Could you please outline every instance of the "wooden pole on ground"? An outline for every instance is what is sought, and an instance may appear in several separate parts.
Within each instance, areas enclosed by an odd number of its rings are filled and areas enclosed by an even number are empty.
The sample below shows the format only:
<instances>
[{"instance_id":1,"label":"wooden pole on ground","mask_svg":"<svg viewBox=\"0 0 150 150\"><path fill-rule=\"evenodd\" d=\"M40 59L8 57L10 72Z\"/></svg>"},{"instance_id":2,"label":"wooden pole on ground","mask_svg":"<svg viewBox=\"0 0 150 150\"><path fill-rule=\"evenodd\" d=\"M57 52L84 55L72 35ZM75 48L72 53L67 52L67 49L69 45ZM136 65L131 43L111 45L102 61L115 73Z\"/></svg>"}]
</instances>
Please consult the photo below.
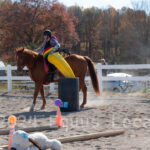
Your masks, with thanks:
<instances>
[{"instance_id":1,"label":"wooden pole on ground","mask_svg":"<svg viewBox=\"0 0 150 150\"><path fill-rule=\"evenodd\" d=\"M84 141L88 140L95 139L102 137L106 137L115 136L119 135L124 134L124 130L110 130L108 131L100 132L96 133L81 135L69 137L67 137L56 139L58 140L62 142L62 143L66 143L78 141ZM0 146L0 150L4 150L8 148L7 146Z\"/></svg>"},{"instance_id":2,"label":"wooden pole on ground","mask_svg":"<svg viewBox=\"0 0 150 150\"><path fill-rule=\"evenodd\" d=\"M42 127L37 127L23 128L17 128L16 126L15 130L22 130L26 132L34 132L38 131L38 132L46 130L56 130L59 128L56 126L51 127L49 126L40 126ZM9 129L5 129L7 130L0 130L0 135L8 135L9 133Z\"/></svg>"},{"instance_id":3,"label":"wooden pole on ground","mask_svg":"<svg viewBox=\"0 0 150 150\"><path fill-rule=\"evenodd\" d=\"M84 141L92 139L96 139L102 137L106 137L119 135L124 133L124 130L111 130L109 131L101 132L89 134L83 135L74 136L70 137L63 138L57 139L63 143L66 143L78 141Z\"/></svg>"}]
</instances>

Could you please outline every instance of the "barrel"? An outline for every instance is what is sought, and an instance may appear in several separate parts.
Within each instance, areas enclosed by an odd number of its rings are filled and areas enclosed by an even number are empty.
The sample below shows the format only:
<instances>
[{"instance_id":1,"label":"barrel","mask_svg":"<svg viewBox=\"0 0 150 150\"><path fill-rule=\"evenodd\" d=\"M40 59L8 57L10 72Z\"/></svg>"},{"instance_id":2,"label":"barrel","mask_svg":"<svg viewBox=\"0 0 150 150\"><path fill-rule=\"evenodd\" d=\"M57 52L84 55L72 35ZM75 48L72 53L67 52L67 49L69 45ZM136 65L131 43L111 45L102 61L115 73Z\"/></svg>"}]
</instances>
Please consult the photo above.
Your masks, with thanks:
<instances>
[{"instance_id":1,"label":"barrel","mask_svg":"<svg viewBox=\"0 0 150 150\"><path fill-rule=\"evenodd\" d=\"M79 111L79 79L77 78L61 78L60 80L59 78L58 89L58 95L59 99L63 100L62 101L62 105L60 107L61 111L64 112L75 111Z\"/></svg>"}]
</instances>

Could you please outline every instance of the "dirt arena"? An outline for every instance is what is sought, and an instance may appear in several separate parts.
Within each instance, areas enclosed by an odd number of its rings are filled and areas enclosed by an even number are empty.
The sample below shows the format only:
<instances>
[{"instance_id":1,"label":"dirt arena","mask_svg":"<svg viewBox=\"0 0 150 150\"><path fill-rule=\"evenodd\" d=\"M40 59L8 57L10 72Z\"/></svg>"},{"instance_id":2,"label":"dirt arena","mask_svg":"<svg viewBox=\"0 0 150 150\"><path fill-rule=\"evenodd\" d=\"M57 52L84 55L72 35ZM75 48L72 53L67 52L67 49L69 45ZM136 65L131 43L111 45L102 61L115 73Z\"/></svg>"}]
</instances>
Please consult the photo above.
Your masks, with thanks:
<instances>
[{"instance_id":1,"label":"dirt arena","mask_svg":"<svg viewBox=\"0 0 150 150\"><path fill-rule=\"evenodd\" d=\"M113 137L106 138L102 138L86 141L63 144L63 150L150 150L150 100L147 98L138 97L134 96L122 95L109 96L106 94L102 97L98 98L93 94L88 93L88 102L85 108L78 112L62 113L65 127L54 131L44 131L43 133L47 135L49 138L70 137L68 136L80 135L90 133L94 133L102 131L113 129L124 129L126 134ZM47 96L47 106L45 110L40 110L42 102L40 97L38 97L36 106L35 110L32 114L28 111L30 106L32 103L32 95L22 94L8 94L0 93L0 129L4 129L8 127L7 119L9 115L13 114L17 116L19 120L17 122L16 126L23 127L41 126L50 125L54 125L55 122L56 108L54 105L55 96ZM0 145L6 145L8 141L8 136L0 136ZM80 96L80 100L83 98Z\"/></svg>"}]
</instances>

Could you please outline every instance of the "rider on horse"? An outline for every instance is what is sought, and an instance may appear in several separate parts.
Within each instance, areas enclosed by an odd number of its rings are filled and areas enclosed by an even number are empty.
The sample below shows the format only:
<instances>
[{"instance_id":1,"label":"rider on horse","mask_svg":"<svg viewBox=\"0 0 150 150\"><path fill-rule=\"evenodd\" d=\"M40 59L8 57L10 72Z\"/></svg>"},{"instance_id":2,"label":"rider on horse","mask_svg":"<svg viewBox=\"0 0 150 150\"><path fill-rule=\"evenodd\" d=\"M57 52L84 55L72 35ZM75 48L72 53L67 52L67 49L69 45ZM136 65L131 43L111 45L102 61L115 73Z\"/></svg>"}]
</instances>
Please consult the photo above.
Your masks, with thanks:
<instances>
[{"instance_id":1,"label":"rider on horse","mask_svg":"<svg viewBox=\"0 0 150 150\"><path fill-rule=\"evenodd\" d=\"M48 53L51 54L52 54L57 51L60 47L60 45L57 40L55 36L52 36L52 34L50 30L45 30L43 33L44 38L44 42L42 43L41 47L40 47L37 49L35 50L40 53L42 52L48 47L52 46L54 48Z\"/></svg>"},{"instance_id":2,"label":"rider on horse","mask_svg":"<svg viewBox=\"0 0 150 150\"><path fill-rule=\"evenodd\" d=\"M45 59L45 61L50 63L54 65L61 73L64 77L70 77L74 78L75 76L71 68L67 62L65 60L59 53L60 44L58 43L57 38L53 35L52 34L50 30L46 30L43 32L44 40L44 41L42 45L37 49L35 50L40 53L42 52L43 56ZM55 70L53 66L51 69L52 73ZM54 77L50 77L52 78ZM53 79L49 79L51 80Z\"/></svg>"}]
</instances>

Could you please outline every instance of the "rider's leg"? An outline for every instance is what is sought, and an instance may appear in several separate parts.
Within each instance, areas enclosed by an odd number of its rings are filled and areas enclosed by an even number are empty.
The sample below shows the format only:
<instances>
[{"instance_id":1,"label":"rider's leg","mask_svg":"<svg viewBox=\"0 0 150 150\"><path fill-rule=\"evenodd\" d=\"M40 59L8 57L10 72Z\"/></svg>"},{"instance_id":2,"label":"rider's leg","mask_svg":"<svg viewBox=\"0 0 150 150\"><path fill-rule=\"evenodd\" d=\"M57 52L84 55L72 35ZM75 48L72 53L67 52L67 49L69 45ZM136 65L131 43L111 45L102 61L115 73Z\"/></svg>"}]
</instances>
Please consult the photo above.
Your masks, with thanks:
<instances>
[{"instance_id":1,"label":"rider's leg","mask_svg":"<svg viewBox=\"0 0 150 150\"><path fill-rule=\"evenodd\" d=\"M46 57L45 61L48 68L48 75L47 79L45 83L49 83L53 81L54 75L56 68L53 64L50 64L50 61L49 63Z\"/></svg>"}]
</instances>

